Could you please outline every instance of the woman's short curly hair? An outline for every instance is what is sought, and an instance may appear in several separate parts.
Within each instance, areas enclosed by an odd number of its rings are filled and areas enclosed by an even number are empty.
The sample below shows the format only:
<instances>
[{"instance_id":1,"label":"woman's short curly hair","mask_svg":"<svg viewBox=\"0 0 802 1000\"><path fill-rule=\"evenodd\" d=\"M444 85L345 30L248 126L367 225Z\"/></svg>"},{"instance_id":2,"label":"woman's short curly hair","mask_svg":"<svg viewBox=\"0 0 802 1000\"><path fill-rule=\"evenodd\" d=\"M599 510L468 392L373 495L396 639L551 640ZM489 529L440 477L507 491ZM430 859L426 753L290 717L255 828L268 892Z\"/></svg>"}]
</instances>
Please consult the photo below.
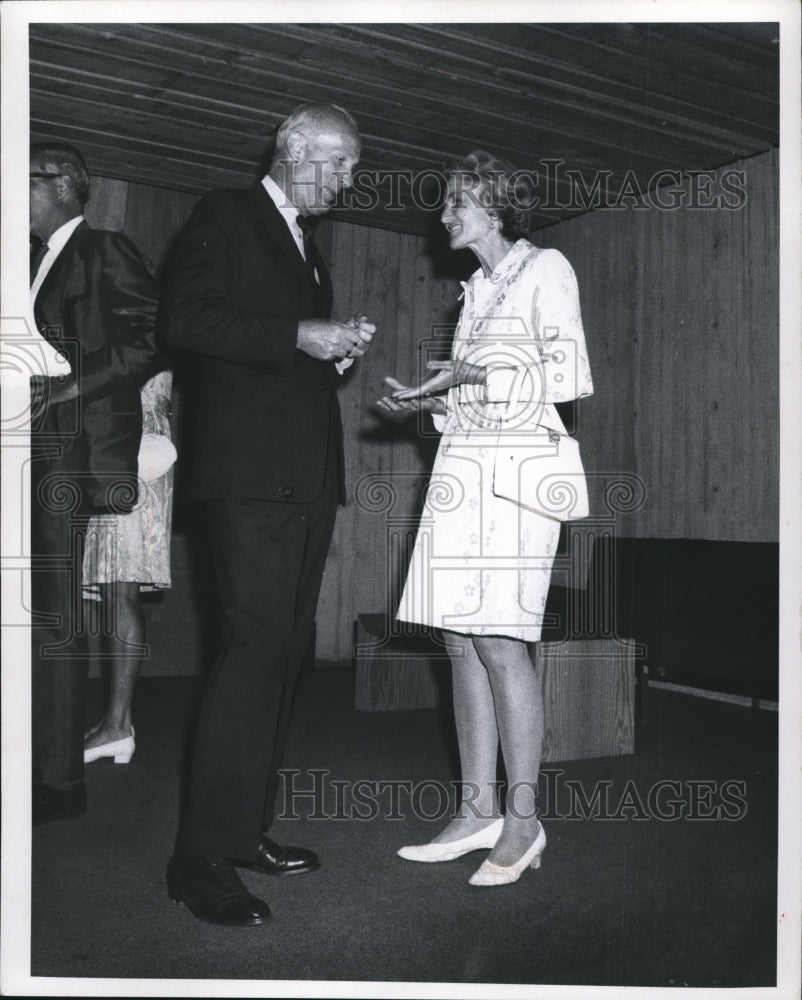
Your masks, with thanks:
<instances>
[{"instance_id":1,"label":"woman's short curly hair","mask_svg":"<svg viewBox=\"0 0 802 1000\"><path fill-rule=\"evenodd\" d=\"M501 234L506 238L515 240L525 236L529 233L531 210L534 200L534 184L528 172L517 169L505 159L482 150L474 150L466 155L452 158L445 164L446 179L459 178L464 185L462 193L477 198L480 204L501 221Z\"/></svg>"}]
</instances>

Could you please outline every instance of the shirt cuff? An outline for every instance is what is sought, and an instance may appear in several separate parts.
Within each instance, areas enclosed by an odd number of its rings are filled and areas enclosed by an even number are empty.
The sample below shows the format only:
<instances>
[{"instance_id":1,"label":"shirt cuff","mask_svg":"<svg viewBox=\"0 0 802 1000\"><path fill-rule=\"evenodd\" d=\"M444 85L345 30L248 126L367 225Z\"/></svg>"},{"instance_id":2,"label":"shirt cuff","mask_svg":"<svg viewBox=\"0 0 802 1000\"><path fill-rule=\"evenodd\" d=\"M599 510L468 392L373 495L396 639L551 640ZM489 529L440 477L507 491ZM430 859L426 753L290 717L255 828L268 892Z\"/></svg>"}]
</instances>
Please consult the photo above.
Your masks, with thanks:
<instances>
[{"instance_id":1,"label":"shirt cuff","mask_svg":"<svg viewBox=\"0 0 802 1000\"><path fill-rule=\"evenodd\" d=\"M446 415L432 412L431 415L435 429L438 433L443 433L446 423Z\"/></svg>"}]
</instances>

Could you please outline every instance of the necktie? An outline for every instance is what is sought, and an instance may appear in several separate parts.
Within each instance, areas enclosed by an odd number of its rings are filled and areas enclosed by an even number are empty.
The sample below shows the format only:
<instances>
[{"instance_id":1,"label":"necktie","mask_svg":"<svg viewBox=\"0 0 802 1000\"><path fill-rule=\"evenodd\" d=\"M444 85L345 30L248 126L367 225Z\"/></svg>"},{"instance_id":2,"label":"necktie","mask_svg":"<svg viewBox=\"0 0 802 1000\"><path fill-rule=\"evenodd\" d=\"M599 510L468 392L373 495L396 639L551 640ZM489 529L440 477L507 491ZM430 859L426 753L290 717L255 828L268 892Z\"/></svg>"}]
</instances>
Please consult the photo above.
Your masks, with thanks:
<instances>
[{"instance_id":1,"label":"necktie","mask_svg":"<svg viewBox=\"0 0 802 1000\"><path fill-rule=\"evenodd\" d=\"M312 281L316 285L318 284L315 276L314 255L315 251L313 239L313 232L312 221L309 217L297 215L297 223L302 233L304 245L304 250L307 267Z\"/></svg>"},{"instance_id":2,"label":"necktie","mask_svg":"<svg viewBox=\"0 0 802 1000\"><path fill-rule=\"evenodd\" d=\"M323 290L316 276L315 260L317 259L317 252L313 238L314 227L311 218L298 215L297 221L303 235L305 256L307 268L314 293L314 307L318 314L323 307Z\"/></svg>"},{"instance_id":3,"label":"necktie","mask_svg":"<svg viewBox=\"0 0 802 1000\"><path fill-rule=\"evenodd\" d=\"M39 240L35 243L32 241L30 260L30 285L32 286L42 261L47 253L49 248L47 242L43 242Z\"/></svg>"}]
</instances>

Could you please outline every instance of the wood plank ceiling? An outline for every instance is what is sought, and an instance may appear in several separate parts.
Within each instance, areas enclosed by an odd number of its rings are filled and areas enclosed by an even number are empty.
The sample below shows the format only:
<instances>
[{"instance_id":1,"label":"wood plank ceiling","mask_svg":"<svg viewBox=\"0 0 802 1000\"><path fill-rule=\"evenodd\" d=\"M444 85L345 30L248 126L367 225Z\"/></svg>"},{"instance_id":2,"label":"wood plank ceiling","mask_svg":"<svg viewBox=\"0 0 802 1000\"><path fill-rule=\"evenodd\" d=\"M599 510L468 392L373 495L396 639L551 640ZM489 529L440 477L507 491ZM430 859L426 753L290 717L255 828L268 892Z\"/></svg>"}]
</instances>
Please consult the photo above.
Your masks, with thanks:
<instances>
[{"instance_id":1,"label":"wood plank ceiling","mask_svg":"<svg viewBox=\"0 0 802 1000\"><path fill-rule=\"evenodd\" d=\"M345 219L402 231L424 233L434 213L414 207L415 200L431 203L437 186L420 182L422 172L439 168L448 156L481 147L504 155L520 168L539 172L535 229L584 207L568 171L576 171L586 192L604 177L609 201L632 189L651 190L665 171L711 170L779 144L779 26L773 23L447 24L31 24L30 36L31 140L64 139L83 150L92 173L196 193L218 186L245 185L261 174L275 129L293 107L308 100L330 100L349 108L358 120L363 138L359 203L341 210Z\"/></svg>"}]
</instances>

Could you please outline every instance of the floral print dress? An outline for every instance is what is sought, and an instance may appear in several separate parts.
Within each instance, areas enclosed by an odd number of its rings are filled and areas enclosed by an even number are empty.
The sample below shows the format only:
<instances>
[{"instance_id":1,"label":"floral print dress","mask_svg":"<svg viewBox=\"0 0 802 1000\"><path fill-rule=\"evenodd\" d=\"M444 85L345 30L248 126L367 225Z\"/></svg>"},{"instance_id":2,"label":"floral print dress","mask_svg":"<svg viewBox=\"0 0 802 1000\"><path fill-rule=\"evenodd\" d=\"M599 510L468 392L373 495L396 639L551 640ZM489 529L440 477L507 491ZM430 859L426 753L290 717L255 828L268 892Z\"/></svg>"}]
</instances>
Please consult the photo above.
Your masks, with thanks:
<instances>
[{"instance_id":1,"label":"floral print dress","mask_svg":"<svg viewBox=\"0 0 802 1000\"><path fill-rule=\"evenodd\" d=\"M142 591L168 589L171 584L171 568L170 551L173 497L173 467L156 479L148 482L140 480L138 505L128 514L100 515L91 518L87 527L82 572L84 599L100 599L96 584L120 582L138 582ZM167 370L154 375L140 390L143 424L142 433L170 435L172 372Z\"/></svg>"}]
</instances>

